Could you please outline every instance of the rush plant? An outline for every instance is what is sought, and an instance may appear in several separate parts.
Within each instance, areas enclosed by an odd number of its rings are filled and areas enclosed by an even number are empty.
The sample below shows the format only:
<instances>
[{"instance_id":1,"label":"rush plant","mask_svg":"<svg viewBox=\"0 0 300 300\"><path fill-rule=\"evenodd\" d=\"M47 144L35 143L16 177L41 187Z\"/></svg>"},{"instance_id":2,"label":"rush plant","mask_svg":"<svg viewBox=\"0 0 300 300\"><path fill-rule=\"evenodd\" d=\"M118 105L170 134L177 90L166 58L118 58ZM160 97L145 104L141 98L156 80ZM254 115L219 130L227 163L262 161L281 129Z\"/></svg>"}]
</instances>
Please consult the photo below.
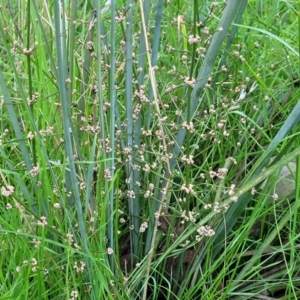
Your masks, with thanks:
<instances>
[{"instance_id":1,"label":"rush plant","mask_svg":"<svg viewBox=\"0 0 300 300\"><path fill-rule=\"evenodd\" d=\"M14 3L4 0L0 12L0 107L1 111L0 150L1 203L0 208L1 257L0 262L0 294L3 299L260 299L295 299L299 298L299 165L298 123L300 118L299 95L299 37L294 28L299 28L298 1L259 1L236 0L222 1L135 1L131 0L85 1L21 1Z\"/></svg>"}]
</instances>

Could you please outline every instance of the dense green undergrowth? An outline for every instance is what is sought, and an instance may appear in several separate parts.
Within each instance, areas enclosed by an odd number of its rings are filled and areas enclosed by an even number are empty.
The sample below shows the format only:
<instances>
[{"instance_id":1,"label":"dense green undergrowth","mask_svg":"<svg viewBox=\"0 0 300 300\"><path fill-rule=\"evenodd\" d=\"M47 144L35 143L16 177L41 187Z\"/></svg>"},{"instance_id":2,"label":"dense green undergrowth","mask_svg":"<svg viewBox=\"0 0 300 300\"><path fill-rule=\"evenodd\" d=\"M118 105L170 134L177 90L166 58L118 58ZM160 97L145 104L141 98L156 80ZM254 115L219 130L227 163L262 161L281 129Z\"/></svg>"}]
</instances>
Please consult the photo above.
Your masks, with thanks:
<instances>
[{"instance_id":1,"label":"dense green undergrowth","mask_svg":"<svg viewBox=\"0 0 300 300\"><path fill-rule=\"evenodd\" d=\"M299 299L299 294L299 153L298 123L300 115L299 98L299 5L297 1L250 1L240 0L218 1L114 1L77 1L23 1L2 3L0 14L1 145L0 150L1 201L0 210L0 299Z\"/></svg>"}]
</instances>

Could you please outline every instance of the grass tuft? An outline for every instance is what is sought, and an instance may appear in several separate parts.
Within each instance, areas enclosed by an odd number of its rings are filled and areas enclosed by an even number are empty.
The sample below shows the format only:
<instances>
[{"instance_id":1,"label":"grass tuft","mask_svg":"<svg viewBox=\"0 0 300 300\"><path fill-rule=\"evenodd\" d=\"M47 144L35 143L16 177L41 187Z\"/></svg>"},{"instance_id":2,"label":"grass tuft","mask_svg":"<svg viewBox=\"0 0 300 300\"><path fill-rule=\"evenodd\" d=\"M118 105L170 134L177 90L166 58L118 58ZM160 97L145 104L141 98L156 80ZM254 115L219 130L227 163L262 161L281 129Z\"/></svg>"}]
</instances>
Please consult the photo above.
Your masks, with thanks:
<instances>
[{"instance_id":1,"label":"grass tuft","mask_svg":"<svg viewBox=\"0 0 300 300\"><path fill-rule=\"evenodd\" d=\"M35 1L14 3L4 0L0 8L0 109L1 113L0 150L0 179L1 193L0 218L0 289L1 299L286 299L299 299L299 180L300 174L299 119L299 36L293 31L300 24L297 1L180 1L53 1Z\"/></svg>"}]
</instances>

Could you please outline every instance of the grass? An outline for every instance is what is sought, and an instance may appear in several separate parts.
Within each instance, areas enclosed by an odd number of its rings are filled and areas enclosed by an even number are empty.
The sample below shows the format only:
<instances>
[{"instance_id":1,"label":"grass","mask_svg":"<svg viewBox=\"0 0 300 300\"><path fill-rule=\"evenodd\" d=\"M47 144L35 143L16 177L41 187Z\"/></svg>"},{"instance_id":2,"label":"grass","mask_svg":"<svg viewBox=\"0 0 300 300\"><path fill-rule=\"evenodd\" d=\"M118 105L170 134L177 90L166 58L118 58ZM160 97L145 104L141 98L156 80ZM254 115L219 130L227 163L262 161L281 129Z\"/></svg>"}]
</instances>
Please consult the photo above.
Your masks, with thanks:
<instances>
[{"instance_id":1,"label":"grass","mask_svg":"<svg viewBox=\"0 0 300 300\"><path fill-rule=\"evenodd\" d=\"M14 3L5 0L0 11L0 43L1 159L0 252L0 299L295 299L299 298L299 160L299 40L299 5L297 1L250 1L232 0L226 5L221 1L131 1L78 1L37 1ZM295 184L282 185L286 179L279 170L293 163L288 179ZM287 186L293 189L282 193Z\"/></svg>"}]
</instances>

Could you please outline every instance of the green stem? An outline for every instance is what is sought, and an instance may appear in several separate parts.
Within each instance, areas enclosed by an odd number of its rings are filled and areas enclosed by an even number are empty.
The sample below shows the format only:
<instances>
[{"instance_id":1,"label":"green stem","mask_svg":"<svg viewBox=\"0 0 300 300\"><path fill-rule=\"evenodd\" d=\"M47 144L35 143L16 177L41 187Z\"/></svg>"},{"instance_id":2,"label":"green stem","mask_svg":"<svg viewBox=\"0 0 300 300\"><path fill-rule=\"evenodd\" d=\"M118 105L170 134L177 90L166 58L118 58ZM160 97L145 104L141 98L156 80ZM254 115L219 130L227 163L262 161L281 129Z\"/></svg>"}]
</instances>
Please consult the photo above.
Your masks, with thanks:
<instances>
[{"instance_id":1,"label":"green stem","mask_svg":"<svg viewBox=\"0 0 300 300\"><path fill-rule=\"evenodd\" d=\"M28 82L28 86L29 100L32 101L34 100L33 97L32 79L32 75L31 68L32 70L31 63L31 53L30 51L27 55L26 53L27 66ZM27 4L27 50L28 52L31 47L30 46L31 26L30 20L31 14L31 1L28 1ZM32 150L32 154L33 166L37 166L37 161L36 144L36 140L32 138L31 142ZM32 105L29 104L30 109L32 114L34 113L33 110L32 106L35 104L33 102Z\"/></svg>"}]
</instances>

